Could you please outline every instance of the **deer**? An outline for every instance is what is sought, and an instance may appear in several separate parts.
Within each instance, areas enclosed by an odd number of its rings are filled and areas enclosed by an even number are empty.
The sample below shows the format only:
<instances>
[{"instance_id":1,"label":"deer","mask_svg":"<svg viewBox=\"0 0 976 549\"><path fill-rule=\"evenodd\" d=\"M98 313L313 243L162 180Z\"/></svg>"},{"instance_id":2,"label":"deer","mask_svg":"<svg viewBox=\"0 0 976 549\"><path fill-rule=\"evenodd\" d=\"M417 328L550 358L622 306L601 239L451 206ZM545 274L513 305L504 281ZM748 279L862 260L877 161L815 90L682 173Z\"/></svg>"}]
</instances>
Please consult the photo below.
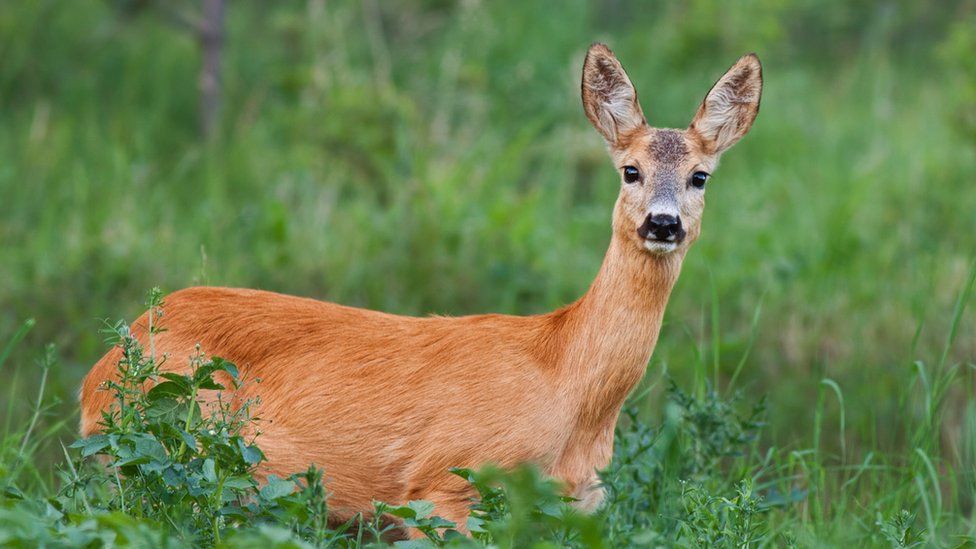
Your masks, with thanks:
<instances>
[{"instance_id":1,"label":"deer","mask_svg":"<svg viewBox=\"0 0 976 549\"><path fill-rule=\"evenodd\" d=\"M631 80L610 48L597 42L589 48L583 63L581 93L585 115L603 138L620 179L620 191L612 212L610 243L596 277L582 298L554 311L530 316L493 315L408 317L253 289L193 287L168 294L154 345L166 371L185 373L198 348L235 363L243 376L262 380L236 388L240 399L258 399L256 414L262 419L257 440L267 459L256 474L263 481L272 473L282 478L315 464L324 469L332 519L341 520L370 510L374 500L397 504L423 499L435 503L435 514L454 522L462 533L474 493L467 481L449 472L452 467L478 468L489 463L505 469L529 463L558 481L582 512L595 511L605 496L597 472L610 464L616 422L628 395L642 379L658 339L665 308L690 246L699 237L707 183L722 154L749 131L759 111L763 70L756 54L744 55L710 88L686 129L662 129L649 126ZM116 375L121 350L115 346L92 367L81 387L81 432L85 437L99 432L101 414L111 406L112 397L102 386ZM144 344L150 332L148 311L131 325L132 334Z\"/></svg>"}]
</instances>

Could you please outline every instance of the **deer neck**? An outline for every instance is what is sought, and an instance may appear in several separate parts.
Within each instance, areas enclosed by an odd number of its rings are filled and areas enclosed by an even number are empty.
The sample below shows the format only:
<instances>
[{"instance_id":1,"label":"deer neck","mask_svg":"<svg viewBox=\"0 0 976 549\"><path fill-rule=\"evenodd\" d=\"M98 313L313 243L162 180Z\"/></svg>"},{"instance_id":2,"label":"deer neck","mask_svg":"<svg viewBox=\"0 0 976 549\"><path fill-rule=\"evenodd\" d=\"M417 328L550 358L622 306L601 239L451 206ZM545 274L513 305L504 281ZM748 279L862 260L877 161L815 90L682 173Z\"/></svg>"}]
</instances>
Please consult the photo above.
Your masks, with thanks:
<instances>
[{"instance_id":1,"label":"deer neck","mask_svg":"<svg viewBox=\"0 0 976 549\"><path fill-rule=\"evenodd\" d=\"M581 424L598 427L613 423L628 394L642 377L657 340L667 302L678 276L686 248L664 256L653 255L645 252L615 233L598 275L585 295L564 310L560 329L565 350L560 357L560 379L565 380L568 392L579 399L579 419Z\"/></svg>"}]
</instances>

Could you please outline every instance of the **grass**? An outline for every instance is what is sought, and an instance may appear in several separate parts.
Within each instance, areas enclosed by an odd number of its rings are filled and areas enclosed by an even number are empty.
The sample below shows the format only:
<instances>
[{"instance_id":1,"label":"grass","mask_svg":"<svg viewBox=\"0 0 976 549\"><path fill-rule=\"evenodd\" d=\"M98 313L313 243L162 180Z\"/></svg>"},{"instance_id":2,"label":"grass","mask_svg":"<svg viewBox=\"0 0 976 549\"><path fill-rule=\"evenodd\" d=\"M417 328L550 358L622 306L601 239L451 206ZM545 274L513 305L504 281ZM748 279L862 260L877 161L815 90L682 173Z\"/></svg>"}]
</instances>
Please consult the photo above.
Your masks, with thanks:
<instances>
[{"instance_id":1,"label":"grass","mask_svg":"<svg viewBox=\"0 0 976 549\"><path fill-rule=\"evenodd\" d=\"M680 3L568 2L556 13L544 3L409 1L394 7L342 1L267 6L240 2L229 8L222 125L214 142L204 143L196 133L196 44L151 4L87 1L65 6L52 2L18 3L0 13L0 340L12 341L0 355L2 429L0 476L32 501L53 495L77 419L75 392L82 376L105 349L99 330L107 319L136 317L145 288L160 285L169 290L199 283L258 287L406 314L530 313L553 309L584 292L605 251L616 182L600 140L581 115L577 77L585 47L596 38L610 43L627 67L653 125L685 126L710 83L742 52L757 51L764 62L766 84L762 108L753 132L728 154L709 187L703 235L685 262L645 384L636 391L621 437L673 437L694 449L701 430L683 420L668 378L713 415L737 392L742 413L765 397L764 426L718 472L682 490L673 469L621 481L623 494L644 494L661 477L669 508L620 499L608 509L607 532L618 541L645 530L675 542L677 527L660 516L681 516L684 539L711 543L714 535L752 535L739 516L762 522L761 540L774 544L889 543L954 545L971 536L976 460L976 404L973 400L976 318L968 298L975 263L976 146L973 2L954 1L935 11L919 1L814 8L802 3L755 0L744 6L701 0Z\"/></svg>"}]
</instances>

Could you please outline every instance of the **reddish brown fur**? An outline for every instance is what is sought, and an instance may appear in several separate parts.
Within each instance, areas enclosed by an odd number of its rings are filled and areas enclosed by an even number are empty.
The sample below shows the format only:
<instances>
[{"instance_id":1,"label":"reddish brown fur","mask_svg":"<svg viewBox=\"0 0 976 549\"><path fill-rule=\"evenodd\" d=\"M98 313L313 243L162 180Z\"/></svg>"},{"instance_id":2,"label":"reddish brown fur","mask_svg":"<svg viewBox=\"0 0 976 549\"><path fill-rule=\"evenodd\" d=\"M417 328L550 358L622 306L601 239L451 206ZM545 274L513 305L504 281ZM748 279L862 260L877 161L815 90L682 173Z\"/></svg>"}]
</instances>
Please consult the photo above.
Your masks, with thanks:
<instances>
[{"instance_id":1,"label":"reddish brown fur","mask_svg":"<svg viewBox=\"0 0 976 549\"><path fill-rule=\"evenodd\" d=\"M258 442L269 459L258 475L285 475L305 469L311 462L325 468L332 510L339 517L370 508L372 499L398 503L413 499L433 500L439 513L463 526L471 493L464 482L448 473L449 467L477 467L492 462L505 467L530 461L563 482L584 508L593 509L602 498L595 471L610 463L615 422L626 396L641 378L656 342L664 310L690 242L697 236L702 198L683 197L682 216L689 216L689 239L673 253L655 254L643 249L633 230L641 219L640 198L624 188L614 210L613 236L602 266L589 291L577 302L549 314L521 317L492 314L453 318L411 318L255 290L200 287L168 295L154 348L167 357L164 368L185 371L198 343L206 353L234 361L249 382L239 390L239 398L260 397ZM120 351L114 348L95 365L81 387L83 435L97 433L100 412L110 406L110 394L99 387L115 374ZM607 137L615 161L625 159L655 170L654 135L635 106L641 125ZM702 152L701 137L681 132L687 151L665 168L679 173L718 161ZM603 45L590 51L620 73L597 72L598 77L631 86L623 70ZM599 109L584 93L584 103L595 125L601 124ZM132 325L136 336L146 343L146 314Z\"/></svg>"}]
</instances>

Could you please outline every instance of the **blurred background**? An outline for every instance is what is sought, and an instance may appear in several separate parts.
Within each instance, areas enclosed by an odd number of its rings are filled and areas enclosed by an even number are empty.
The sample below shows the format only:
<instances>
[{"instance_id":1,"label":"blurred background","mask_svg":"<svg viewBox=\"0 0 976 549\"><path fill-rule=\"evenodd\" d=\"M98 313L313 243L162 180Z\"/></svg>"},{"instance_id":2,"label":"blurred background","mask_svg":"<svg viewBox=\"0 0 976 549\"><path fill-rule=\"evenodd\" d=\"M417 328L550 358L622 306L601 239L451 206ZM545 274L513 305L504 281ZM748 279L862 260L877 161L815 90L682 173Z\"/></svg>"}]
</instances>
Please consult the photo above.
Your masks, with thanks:
<instances>
[{"instance_id":1,"label":"blurred background","mask_svg":"<svg viewBox=\"0 0 976 549\"><path fill-rule=\"evenodd\" d=\"M905 409L924 415L924 402L910 402L918 361L935 368L954 333L955 341L941 363L971 370L976 359L976 315L970 307L951 331L953 312L976 258L976 7L972 0L826 2L810 0L569 1L319 0L283 2L40 0L0 4L0 341L7 341L29 317L37 322L0 372L7 425L30 413L44 343L55 342L60 361L47 380L49 393L60 396L59 419L76 414L75 393L82 377L103 351L104 322L139 315L149 287L170 291L197 284L255 287L410 315L497 312L531 314L550 310L580 297L594 277L609 241L611 208L620 184L599 137L583 116L578 93L582 57L593 40L610 44L632 76L651 125L685 127L708 88L740 55L755 50L764 62L765 86L761 112L751 133L730 152L710 183L702 237L688 256L648 376L649 395L640 402L650 419L661 412L655 379L708 380L726 390L739 367L734 388L769 398L768 444L783 447L809 445L824 377L835 381L844 399L825 408L833 424L846 423L824 443L850 452L907 449ZM947 389L946 445L976 447L972 375Z\"/></svg>"}]
</instances>

